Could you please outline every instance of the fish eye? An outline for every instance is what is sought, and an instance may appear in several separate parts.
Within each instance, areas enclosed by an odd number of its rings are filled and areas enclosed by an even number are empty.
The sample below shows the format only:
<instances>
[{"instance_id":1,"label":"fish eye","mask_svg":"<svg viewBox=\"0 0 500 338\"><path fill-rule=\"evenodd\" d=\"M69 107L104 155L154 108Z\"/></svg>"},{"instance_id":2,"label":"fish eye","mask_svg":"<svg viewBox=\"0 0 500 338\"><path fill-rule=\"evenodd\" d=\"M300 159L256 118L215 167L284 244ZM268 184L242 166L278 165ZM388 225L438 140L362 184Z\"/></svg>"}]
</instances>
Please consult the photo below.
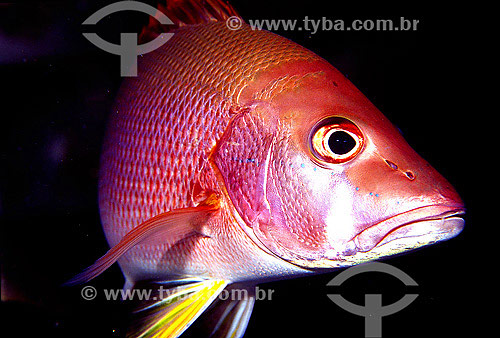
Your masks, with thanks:
<instances>
[{"instance_id":1,"label":"fish eye","mask_svg":"<svg viewBox=\"0 0 500 338\"><path fill-rule=\"evenodd\" d=\"M311 133L310 142L311 152L315 158L321 162L336 164L344 163L352 159L362 150L364 141L363 136L360 130L354 123L347 119L340 117L329 117L320 121L313 129Z\"/></svg>"}]
</instances>

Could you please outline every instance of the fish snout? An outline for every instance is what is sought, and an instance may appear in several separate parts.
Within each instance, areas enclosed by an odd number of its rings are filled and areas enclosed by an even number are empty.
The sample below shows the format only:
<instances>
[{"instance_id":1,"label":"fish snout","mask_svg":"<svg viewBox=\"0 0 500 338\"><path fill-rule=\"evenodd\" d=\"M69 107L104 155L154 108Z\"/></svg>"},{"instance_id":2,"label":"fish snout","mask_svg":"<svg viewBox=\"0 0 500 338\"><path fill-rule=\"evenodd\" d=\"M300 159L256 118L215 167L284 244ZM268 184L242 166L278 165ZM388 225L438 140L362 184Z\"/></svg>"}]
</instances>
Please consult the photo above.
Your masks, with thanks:
<instances>
[{"instance_id":1,"label":"fish snout","mask_svg":"<svg viewBox=\"0 0 500 338\"><path fill-rule=\"evenodd\" d=\"M385 181L385 185L398 192L394 195L398 195L402 199L398 202L404 205L406 201L420 201L421 205L427 205L431 204L440 205L447 205L464 209L464 203L455 189L445 178L426 161L413 151L411 149L407 155L400 158L390 156L386 157L378 155L380 159L379 164L380 178Z\"/></svg>"},{"instance_id":2,"label":"fish snout","mask_svg":"<svg viewBox=\"0 0 500 338\"><path fill-rule=\"evenodd\" d=\"M459 234L465 226L463 216L465 212L464 204L458 193L447 180L424 160L415 154L410 160L373 156L367 164L371 169L371 176L365 173L352 171L349 176L356 179L352 182L355 187L355 202L353 206L356 217L355 226L355 235L349 240L337 244L335 252L331 251L328 255L330 259L334 256L344 258L348 264L353 264L399 253L452 238ZM369 217L363 211L367 209L373 210Z\"/></svg>"}]
</instances>

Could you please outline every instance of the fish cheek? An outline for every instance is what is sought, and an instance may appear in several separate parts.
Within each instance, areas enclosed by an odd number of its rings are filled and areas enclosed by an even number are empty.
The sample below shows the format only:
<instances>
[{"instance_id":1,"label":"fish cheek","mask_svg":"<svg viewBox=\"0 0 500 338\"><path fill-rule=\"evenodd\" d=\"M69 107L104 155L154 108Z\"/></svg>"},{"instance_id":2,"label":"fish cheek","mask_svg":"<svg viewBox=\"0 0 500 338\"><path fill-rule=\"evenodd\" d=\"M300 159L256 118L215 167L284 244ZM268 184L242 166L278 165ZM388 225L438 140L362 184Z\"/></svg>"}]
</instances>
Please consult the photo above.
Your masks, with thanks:
<instances>
[{"instance_id":1,"label":"fish cheek","mask_svg":"<svg viewBox=\"0 0 500 338\"><path fill-rule=\"evenodd\" d=\"M243 230L263 248L286 260L315 260L323 255L326 238L323 223L318 221L314 206L314 199L309 188L301 178L303 174L302 162L297 155L301 151L291 147L286 125L272 121L255 112L248 112L236 117L221 139L211 158L217 169L226 191L237 213L246 225Z\"/></svg>"},{"instance_id":2,"label":"fish cheek","mask_svg":"<svg viewBox=\"0 0 500 338\"><path fill-rule=\"evenodd\" d=\"M326 210L325 206L329 199L329 182L331 175L325 170L320 170L316 165L312 163L304 152L298 148L286 130L281 128L273 143L270 155L265 194L270 210L270 218L268 222L261 221L254 230L260 241L275 254L284 259L294 262L311 262L321 259L329 248L325 219Z\"/></svg>"},{"instance_id":3,"label":"fish cheek","mask_svg":"<svg viewBox=\"0 0 500 338\"><path fill-rule=\"evenodd\" d=\"M268 199L270 200L271 208L272 222L267 226L267 230L272 237L275 245L280 247L279 255L283 258L293 260L316 260L323 256L327 242L324 223L320 219L321 212L313 205L314 199L309 190L298 180L293 179L294 174L287 175L282 171L276 171L277 175L273 175L273 179L268 182Z\"/></svg>"}]
</instances>

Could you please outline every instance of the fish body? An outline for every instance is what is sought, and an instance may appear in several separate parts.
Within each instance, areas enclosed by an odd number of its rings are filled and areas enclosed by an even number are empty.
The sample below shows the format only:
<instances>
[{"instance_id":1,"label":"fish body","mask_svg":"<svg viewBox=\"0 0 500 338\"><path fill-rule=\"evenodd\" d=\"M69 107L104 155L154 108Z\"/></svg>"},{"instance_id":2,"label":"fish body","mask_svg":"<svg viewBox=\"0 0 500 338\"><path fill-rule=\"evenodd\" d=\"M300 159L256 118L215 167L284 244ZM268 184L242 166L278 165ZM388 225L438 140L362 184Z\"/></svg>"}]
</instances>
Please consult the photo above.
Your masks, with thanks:
<instances>
[{"instance_id":1,"label":"fish body","mask_svg":"<svg viewBox=\"0 0 500 338\"><path fill-rule=\"evenodd\" d=\"M73 279L72 283L83 282L96 276L118 260L129 287L142 280L167 281L194 278L201 284L180 287L176 292L209 295L204 300L182 305L183 309L196 305L197 310L182 320L172 315L181 307L177 302L148 317L141 336L176 336L182 333L227 285L234 283L242 285L313 273L356 264L409 250L457 235L463 227L463 203L453 187L409 146L398 131L362 93L329 63L312 52L282 37L266 31L253 30L246 23L236 30L230 30L224 21L237 14L225 3L214 0L201 5L195 1L186 1L193 9L181 12L176 1L171 7L159 7L178 24L171 39L158 49L141 57L138 64L138 77L125 80L112 113L102 154L99 187L99 204L104 231L112 249L92 266ZM251 297L236 305L238 316L223 316L215 326L237 336L243 335L253 304ZM220 325L225 321L239 323L235 325Z\"/></svg>"},{"instance_id":2,"label":"fish body","mask_svg":"<svg viewBox=\"0 0 500 338\"><path fill-rule=\"evenodd\" d=\"M132 248L120 261L124 274L132 279L147 277L162 278L166 274L217 276L236 280L269 276L300 271L298 267L265 252L246 234L237 220L238 213L226 192L230 189L238 189L237 185L246 185L245 176L241 176L242 182L231 182L231 187L226 187L214 161L215 155L221 161L228 161L242 170L266 167L262 156L267 149L256 147L254 154L234 153L232 158L225 156L225 150L214 152L229 128L240 128L234 125L244 123L242 117L249 113L244 110L255 101L254 95L267 90L268 77L298 77L326 66L325 62L303 47L271 33L251 30L249 26L237 31L228 30L224 21L200 25L180 27L166 44L157 50L142 57L139 62L140 77L128 79L120 91L103 151L99 190L99 203L103 225L110 246L116 245L122 237L137 225L154 216L170 210L195 206L198 193L211 190L221 197L221 212L211 218L209 228L218 239L196 236L183 240L180 244L170 243ZM298 71L292 72L287 67L295 63ZM234 271L234 262L239 262L239 271ZM256 81L255 76L267 77ZM243 143L234 147L248 147Z\"/></svg>"}]
</instances>

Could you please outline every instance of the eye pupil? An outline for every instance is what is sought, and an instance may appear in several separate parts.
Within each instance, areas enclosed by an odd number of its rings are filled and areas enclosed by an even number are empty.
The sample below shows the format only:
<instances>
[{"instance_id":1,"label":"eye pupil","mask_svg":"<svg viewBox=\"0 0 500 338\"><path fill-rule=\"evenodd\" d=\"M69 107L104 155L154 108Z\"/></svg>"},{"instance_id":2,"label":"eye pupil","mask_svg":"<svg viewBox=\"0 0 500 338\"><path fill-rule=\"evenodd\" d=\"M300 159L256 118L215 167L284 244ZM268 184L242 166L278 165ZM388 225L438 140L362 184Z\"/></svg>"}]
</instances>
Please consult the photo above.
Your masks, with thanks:
<instances>
[{"instance_id":1,"label":"eye pupil","mask_svg":"<svg viewBox=\"0 0 500 338\"><path fill-rule=\"evenodd\" d=\"M348 153L356 146L356 142L352 136L348 133L340 130L333 132L330 136L328 140L328 146L332 152L338 155L343 155Z\"/></svg>"}]
</instances>

